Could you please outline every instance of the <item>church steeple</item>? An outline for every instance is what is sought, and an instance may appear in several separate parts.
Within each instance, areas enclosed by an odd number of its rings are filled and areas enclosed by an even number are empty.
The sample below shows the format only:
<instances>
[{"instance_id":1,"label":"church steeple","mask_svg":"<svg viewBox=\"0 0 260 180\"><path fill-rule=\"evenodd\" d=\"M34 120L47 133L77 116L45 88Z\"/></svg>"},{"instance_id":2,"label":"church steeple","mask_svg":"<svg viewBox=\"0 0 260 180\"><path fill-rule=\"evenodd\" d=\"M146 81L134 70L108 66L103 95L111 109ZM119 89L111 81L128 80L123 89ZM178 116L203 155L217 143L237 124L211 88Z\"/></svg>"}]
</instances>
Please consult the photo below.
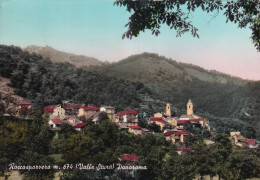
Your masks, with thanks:
<instances>
[{"instance_id":1,"label":"church steeple","mask_svg":"<svg viewBox=\"0 0 260 180\"><path fill-rule=\"evenodd\" d=\"M187 104L187 115L193 115L193 104L190 98Z\"/></svg>"},{"instance_id":2,"label":"church steeple","mask_svg":"<svg viewBox=\"0 0 260 180\"><path fill-rule=\"evenodd\" d=\"M165 113L170 116L171 116L171 110L170 103L167 103L166 105L166 109Z\"/></svg>"}]
</instances>

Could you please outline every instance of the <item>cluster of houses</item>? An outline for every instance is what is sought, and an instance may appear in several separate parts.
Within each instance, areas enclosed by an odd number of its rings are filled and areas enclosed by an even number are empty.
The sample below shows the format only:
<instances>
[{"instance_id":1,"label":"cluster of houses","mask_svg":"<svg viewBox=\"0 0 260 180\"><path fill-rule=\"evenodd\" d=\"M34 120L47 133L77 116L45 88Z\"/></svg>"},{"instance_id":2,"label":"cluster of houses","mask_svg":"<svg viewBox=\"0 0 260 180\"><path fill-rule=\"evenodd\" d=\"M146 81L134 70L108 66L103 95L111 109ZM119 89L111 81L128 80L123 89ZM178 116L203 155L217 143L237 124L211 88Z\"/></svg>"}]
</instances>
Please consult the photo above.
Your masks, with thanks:
<instances>
[{"instance_id":1,"label":"cluster of houses","mask_svg":"<svg viewBox=\"0 0 260 180\"><path fill-rule=\"evenodd\" d=\"M252 149L254 149L258 148L258 143L257 145L256 140L252 139L248 139L242 136L240 132L230 132L230 134L232 141L233 144L240 147L244 147Z\"/></svg>"},{"instance_id":2,"label":"cluster of houses","mask_svg":"<svg viewBox=\"0 0 260 180\"><path fill-rule=\"evenodd\" d=\"M109 118L114 119L115 113L115 108L111 106L103 106L99 107L95 106L85 106L78 104L70 104L66 105L53 105L45 106L43 109L44 114L48 117L49 117L49 126L54 130L58 130L60 129L62 124L68 124L72 126L75 130L82 131L82 129L90 123L94 123L95 124L99 123L100 119L100 115L103 111L104 112L108 115Z\"/></svg>"},{"instance_id":3,"label":"cluster of houses","mask_svg":"<svg viewBox=\"0 0 260 180\"><path fill-rule=\"evenodd\" d=\"M147 128L143 128L139 126L138 119L138 110L126 110L119 112L115 113L115 108L111 106L103 106L99 107L95 106L86 106L79 104L71 104L65 103L61 105L51 105L43 107L43 111L49 119L49 125L51 129L56 130L61 129L61 124L67 124L71 125L74 129L80 131L84 128L89 124L96 124L100 122L100 114L104 112L106 113L111 121L118 125L119 128L124 131L127 131L135 135L144 135L150 132ZM176 150L180 152L189 151L193 151L193 149L189 147L185 147L185 143L188 135L190 135L189 131L185 130L185 125L190 124L195 126L199 126L210 132L210 127L208 121L204 118L198 116L194 114L193 108L193 104L190 99L187 104L186 114L182 115L179 117L172 117L171 112L171 106L168 102L166 105L165 112L158 112L153 115L153 117L150 117L148 121L148 127L157 126L159 130L159 133L163 134L166 139L171 142L176 144L179 148ZM257 148L258 146L254 140L247 139L242 136L239 132L231 132L230 135L234 144L241 147ZM31 103L25 100L20 103L17 110L18 114L23 114L26 112L31 112Z\"/></svg>"}]
</instances>

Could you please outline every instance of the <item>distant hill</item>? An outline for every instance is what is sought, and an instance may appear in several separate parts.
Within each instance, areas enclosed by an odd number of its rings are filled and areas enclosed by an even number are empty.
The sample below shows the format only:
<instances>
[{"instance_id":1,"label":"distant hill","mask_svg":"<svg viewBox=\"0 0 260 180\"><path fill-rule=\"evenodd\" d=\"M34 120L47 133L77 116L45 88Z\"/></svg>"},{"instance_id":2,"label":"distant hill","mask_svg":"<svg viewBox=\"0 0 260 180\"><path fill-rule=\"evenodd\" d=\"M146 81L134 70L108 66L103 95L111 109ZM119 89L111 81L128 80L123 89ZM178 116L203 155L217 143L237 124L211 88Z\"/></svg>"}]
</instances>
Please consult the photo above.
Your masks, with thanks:
<instances>
[{"instance_id":1,"label":"distant hill","mask_svg":"<svg viewBox=\"0 0 260 180\"><path fill-rule=\"evenodd\" d=\"M168 59L163 56L151 53L141 53L143 54L133 55L116 63L110 64L97 68L99 72L105 75L112 76L117 78L122 79L133 81L139 81L145 83L153 83L172 84L199 81L217 83L226 84L230 83L235 84L245 84L245 81L239 78L228 75L214 71L209 71L202 68L194 65L177 62L171 59Z\"/></svg>"},{"instance_id":2,"label":"distant hill","mask_svg":"<svg viewBox=\"0 0 260 180\"><path fill-rule=\"evenodd\" d=\"M82 67L95 66L104 64L105 63L93 57L89 57L81 55L77 55L64 52L60 51L48 46L44 47L42 47L33 45L25 48L23 50L27 51L30 53L35 53L41 55L42 57L50 59L52 63L62 63L67 62L77 67Z\"/></svg>"}]
</instances>

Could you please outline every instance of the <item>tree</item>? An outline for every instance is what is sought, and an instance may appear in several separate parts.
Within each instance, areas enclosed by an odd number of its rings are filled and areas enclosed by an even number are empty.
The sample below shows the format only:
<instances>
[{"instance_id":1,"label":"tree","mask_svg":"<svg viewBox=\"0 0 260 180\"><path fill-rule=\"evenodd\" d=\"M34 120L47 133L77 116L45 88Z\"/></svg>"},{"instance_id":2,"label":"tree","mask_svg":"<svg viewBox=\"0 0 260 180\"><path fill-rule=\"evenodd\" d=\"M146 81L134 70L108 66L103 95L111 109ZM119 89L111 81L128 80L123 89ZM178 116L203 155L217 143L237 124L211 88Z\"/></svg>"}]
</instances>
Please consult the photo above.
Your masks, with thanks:
<instances>
[{"instance_id":1,"label":"tree","mask_svg":"<svg viewBox=\"0 0 260 180\"><path fill-rule=\"evenodd\" d=\"M26 150L20 157L17 162L18 162L18 164L25 166L51 166L54 162L54 160L48 156L41 154L38 153L34 151L28 150ZM20 171L21 173L25 175L25 179L32 180L36 179L41 180L48 179L52 179L54 175L54 171L50 168L45 168L47 169L42 169L24 170Z\"/></svg>"},{"instance_id":2,"label":"tree","mask_svg":"<svg viewBox=\"0 0 260 180\"><path fill-rule=\"evenodd\" d=\"M149 124L148 127L149 129L155 132L161 132L160 126L153 122L154 123Z\"/></svg>"},{"instance_id":3,"label":"tree","mask_svg":"<svg viewBox=\"0 0 260 180\"><path fill-rule=\"evenodd\" d=\"M29 132L27 144L26 146L27 150L32 150L30 151L36 152L40 154L48 154L49 149L49 145L55 134L54 132L49 129L47 122L47 120L42 117L42 114L41 109L37 108L36 108L34 113L31 125L30 125L28 130Z\"/></svg>"},{"instance_id":4,"label":"tree","mask_svg":"<svg viewBox=\"0 0 260 180\"><path fill-rule=\"evenodd\" d=\"M84 135L85 134L73 134L68 138L64 148L63 158L69 163L80 163L78 162L86 163L88 158L90 149L92 145L92 140Z\"/></svg>"},{"instance_id":5,"label":"tree","mask_svg":"<svg viewBox=\"0 0 260 180\"><path fill-rule=\"evenodd\" d=\"M114 2L114 5L121 6L125 6L126 8L131 14L129 18L129 22L125 25L129 29L123 34L122 38L128 38L137 37L141 31L145 31L147 29L151 30L154 35L158 36L160 32L160 28L162 24L167 24L171 29L175 29L177 32L177 36L180 36L186 32L191 32L192 35L199 38L198 29L192 25L190 19L191 13L200 8L203 11L208 13L215 12L214 18L219 12L223 12L226 17L226 22L231 21L229 22L237 23L239 28L246 28L248 25L252 32L251 38L258 52L260 52L260 4L258 0L233 0L229 1L215 0L191 0L187 1L183 0L165 0L161 1L147 0L134 1L124 0L118 0Z\"/></svg>"},{"instance_id":6,"label":"tree","mask_svg":"<svg viewBox=\"0 0 260 180\"><path fill-rule=\"evenodd\" d=\"M143 112L139 112L138 117L138 125L141 127L146 128L148 123L148 118L147 113Z\"/></svg>"},{"instance_id":7,"label":"tree","mask_svg":"<svg viewBox=\"0 0 260 180\"><path fill-rule=\"evenodd\" d=\"M245 149L235 148L231 155L230 156L227 168L228 169L228 173L223 173L222 177L225 179L229 179L225 176L231 177L234 176L237 177L232 179L241 179L256 178L260 176L260 160L255 151L250 151L247 149ZM231 179L233 178L228 178Z\"/></svg>"}]
</instances>

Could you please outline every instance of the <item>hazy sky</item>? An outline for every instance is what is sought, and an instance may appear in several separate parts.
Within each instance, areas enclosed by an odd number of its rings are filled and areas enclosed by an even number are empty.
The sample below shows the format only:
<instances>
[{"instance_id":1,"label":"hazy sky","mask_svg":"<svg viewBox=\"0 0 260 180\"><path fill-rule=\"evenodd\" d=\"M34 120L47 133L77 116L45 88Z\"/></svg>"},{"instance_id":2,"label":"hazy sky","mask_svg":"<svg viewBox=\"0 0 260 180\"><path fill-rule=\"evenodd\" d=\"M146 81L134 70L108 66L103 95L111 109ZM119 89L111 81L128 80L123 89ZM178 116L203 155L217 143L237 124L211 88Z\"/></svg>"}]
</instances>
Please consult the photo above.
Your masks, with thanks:
<instances>
[{"instance_id":1,"label":"hazy sky","mask_svg":"<svg viewBox=\"0 0 260 180\"><path fill-rule=\"evenodd\" d=\"M214 69L229 74L249 79L260 80L260 53L257 52L249 37L250 37L250 29L238 29L237 26L231 23L226 24L224 16L220 14L215 19L210 22L212 17L209 14L199 11L193 14L192 20L195 26L199 29L200 39L194 38L188 33L176 39L176 32L165 26L161 29L161 33L158 37L151 35L150 31L140 34L140 36L131 40L126 39L122 40L122 34L127 30L124 26L128 21L129 13L122 7L113 6L113 0L0 0L0 41L1 44L11 45L11 44L23 47L30 45L51 46L56 49L77 54L82 54L88 56L95 57L101 60L117 61L130 55L145 52L151 52L171 58L181 62L185 62L195 64L203 67L207 69Z\"/></svg>"}]
</instances>

